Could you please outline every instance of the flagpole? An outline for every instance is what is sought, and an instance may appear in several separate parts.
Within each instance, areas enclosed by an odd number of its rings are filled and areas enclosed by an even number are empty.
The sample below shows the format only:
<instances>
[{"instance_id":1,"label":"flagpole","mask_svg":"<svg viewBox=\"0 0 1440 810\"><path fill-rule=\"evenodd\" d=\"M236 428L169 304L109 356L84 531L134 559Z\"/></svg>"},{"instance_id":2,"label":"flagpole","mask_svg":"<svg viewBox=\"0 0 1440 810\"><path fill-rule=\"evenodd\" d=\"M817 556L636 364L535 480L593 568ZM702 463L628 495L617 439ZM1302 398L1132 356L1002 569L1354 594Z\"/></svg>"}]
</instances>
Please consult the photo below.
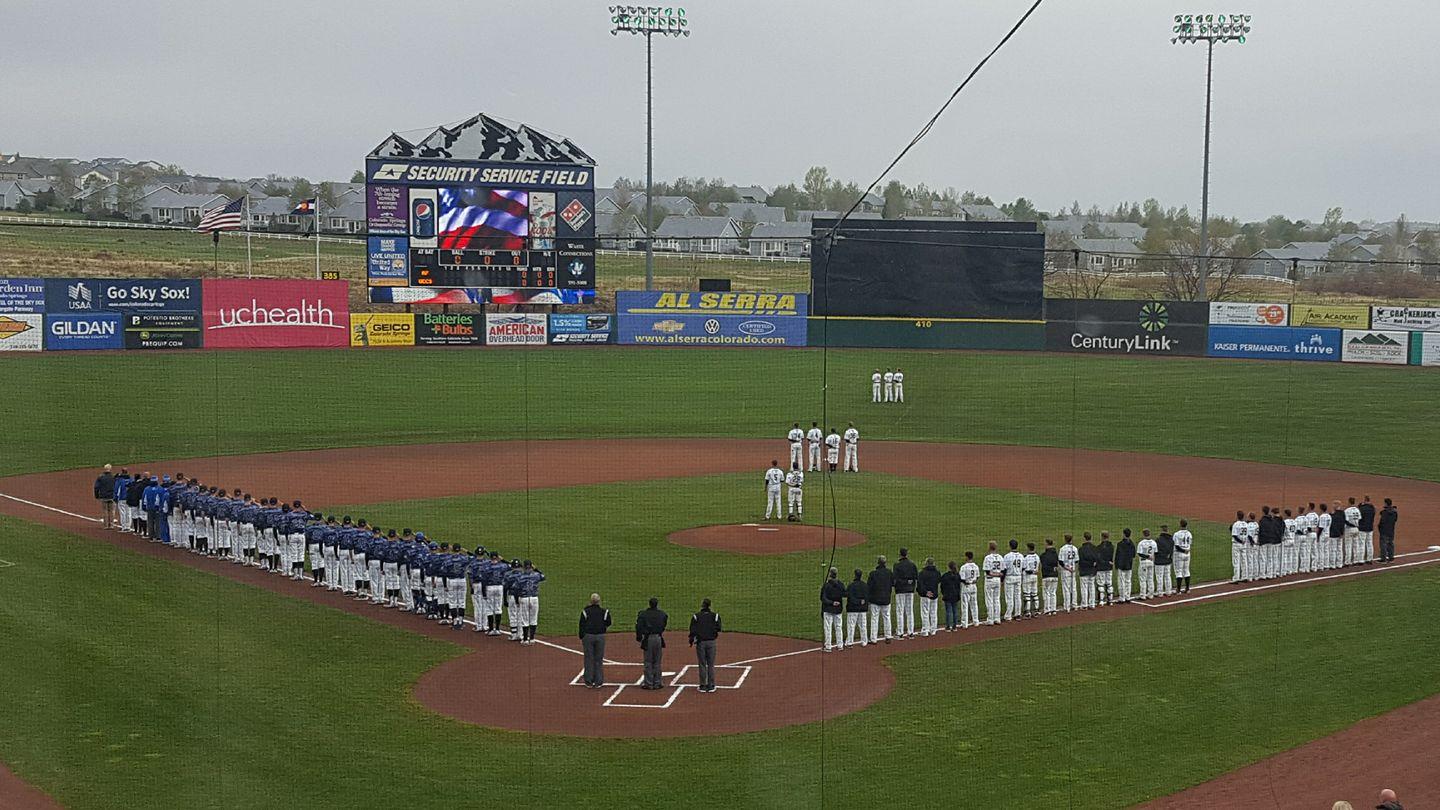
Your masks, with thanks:
<instances>
[{"instance_id":1,"label":"flagpole","mask_svg":"<svg viewBox=\"0 0 1440 810\"><path fill-rule=\"evenodd\" d=\"M321 200L317 189L315 200L314 214L315 238L315 276L318 281L321 277L320 260L320 208Z\"/></svg>"},{"instance_id":2,"label":"flagpole","mask_svg":"<svg viewBox=\"0 0 1440 810\"><path fill-rule=\"evenodd\" d=\"M251 237L251 219L248 192L244 194L245 205L245 220L247 255L247 278L252 277L253 262L252 258Z\"/></svg>"}]
</instances>

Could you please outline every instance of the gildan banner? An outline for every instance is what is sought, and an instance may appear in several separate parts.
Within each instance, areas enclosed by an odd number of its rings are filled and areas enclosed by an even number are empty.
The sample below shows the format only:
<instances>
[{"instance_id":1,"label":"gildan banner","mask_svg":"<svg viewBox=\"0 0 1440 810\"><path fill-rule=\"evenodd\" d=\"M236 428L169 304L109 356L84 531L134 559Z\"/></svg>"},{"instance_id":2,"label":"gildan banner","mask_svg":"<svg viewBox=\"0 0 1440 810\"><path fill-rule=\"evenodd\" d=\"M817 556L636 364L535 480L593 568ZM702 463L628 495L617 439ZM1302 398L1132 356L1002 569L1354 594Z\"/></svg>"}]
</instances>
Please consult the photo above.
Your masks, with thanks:
<instances>
[{"instance_id":1,"label":"gildan banner","mask_svg":"<svg viewBox=\"0 0 1440 810\"><path fill-rule=\"evenodd\" d=\"M653 315L622 313L618 315L618 342L622 344L670 346L806 346L808 334L808 319L788 316L682 315Z\"/></svg>"},{"instance_id":2,"label":"gildan banner","mask_svg":"<svg viewBox=\"0 0 1440 810\"><path fill-rule=\"evenodd\" d=\"M1175 302L1134 300L1046 299L1046 349L1052 351L1129 354L1203 356L1207 352L1206 337L1209 308L1204 302Z\"/></svg>"},{"instance_id":3,"label":"gildan banner","mask_svg":"<svg viewBox=\"0 0 1440 810\"><path fill-rule=\"evenodd\" d=\"M1408 363L1408 355L1410 338L1407 332L1368 330L1344 330L1342 341L1342 349L1341 358L1343 362L1359 362L1403 365Z\"/></svg>"},{"instance_id":4,"label":"gildan banner","mask_svg":"<svg viewBox=\"0 0 1440 810\"><path fill-rule=\"evenodd\" d=\"M55 314L45 315L45 350L98 350L119 349L123 347L121 328L121 315L113 312L91 312L93 313Z\"/></svg>"},{"instance_id":5,"label":"gildan banner","mask_svg":"<svg viewBox=\"0 0 1440 810\"><path fill-rule=\"evenodd\" d=\"M1326 305L1292 304L1290 310L1290 326L1317 326L1358 329L1369 328L1370 310L1369 306L1343 305Z\"/></svg>"},{"instance_id":6,"label":"gildan banner","mask_svg":"<svg viewBox=\"0 0 1440 810\"><path fill-rule=\"evenodd\" d=\"M1209 330L1209 346L1207 354L1213 357L1322 361L1340 361L1341 330L1327 328L1236 326L1212 325Z\"/></svg>"},{"instance_id":7,"label":"gildan banner","mask_svg":"<svg viewBox=\"0 0 1440 810\"><path fill-rule=\"evenodd\" d=\"M213 279L203 281L204 322L204 346L211 348L345 347L349 345L348 284L343 281Z\"/></svg>"},{"instance_id":8,"label":"gildan banner","mask_svg":"<svg viewBox=\"0 0 1440 810\"><path fill-rule=\"evenodd\" d=\"M0 314L0 352L13 351L40 351L43 347L43 314L17 313L15 314Z\"/></svg>"},{"instance_id":9,"label":"gildan banner","mask_svg":"<svg viewBox=\"0 0 1440 810\"><path fill-rule=\"evenodd\" d=\"M1284 326L1288 324L1289 304L1280 303L1210 302L1209 324L1216 325L1257 326Z\"/></svg>"},{"instance_id":10,"label":"gildan banner","mask_svg":"<svg viewBox=\"0 0 1440 810\"><path fill-rule=\"evenodd\" d=\"M1440 331L1440 308L1432 307L1406 307L1374 306L1371 310L1371 329L1400 329L1419 332L1432 331Z\"/></svg>"}]
</instances>

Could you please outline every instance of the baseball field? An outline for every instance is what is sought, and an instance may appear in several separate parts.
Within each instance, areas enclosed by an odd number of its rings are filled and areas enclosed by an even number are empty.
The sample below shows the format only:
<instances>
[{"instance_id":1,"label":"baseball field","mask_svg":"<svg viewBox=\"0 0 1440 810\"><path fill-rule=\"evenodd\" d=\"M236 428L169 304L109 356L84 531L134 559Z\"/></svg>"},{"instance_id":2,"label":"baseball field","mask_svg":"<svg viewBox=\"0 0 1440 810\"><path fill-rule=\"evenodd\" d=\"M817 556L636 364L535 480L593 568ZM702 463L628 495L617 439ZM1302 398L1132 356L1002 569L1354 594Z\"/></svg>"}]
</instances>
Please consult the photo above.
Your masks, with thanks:
<instances>
[{"instance_id":1,"label":"baseball field","mask_svg":"<svg viewBox=\"0 0 1440 810\"><path fill-rule=\"evenodd\" d=\"M0 425L0 693L10 697L0 717L0 806L131 807L648 806L851 806L874 802L881 785L897 801L1011 807L1235 806L1262 789L1284 807L1371 796L1380 777L1420 807L1440 794L1422 757L1440 728L1440 659L1428 642L1440 617L1440 556L1428 531L1440 518L1440 434L1431 426L1440 379L1424 370L1351 365L890 350L550 349L45 354L0 357ZM522 646L100 528L89 486L105 462L303 501L311 508L532 560L544 571L537 646ZM825 567L870 570L878 554L957 559L987 543L1174 524L1183 517L1195 532L1195 591L1186 595L822 654L818 595ZM1233 586L1228 527L1235 511L1365 496L1394 498L1401 509L1397 562ZM765 468L787 456L786 430L811 423L860 430L860 472L807 477L804 527L763 523ZM605 690L581 689L576 617L594 591L614 613ZM640 692L633 618L652 595L670 615L665 690ZM684 630L703 597L723 616L717 693L699 693ZM869 373L898 363L906 373L906 403L871 404ZM724 527L702 548L670 536L697 527ZM855 545L831 544L831 527L848 530Z\"/></svg>"}]
</instances>

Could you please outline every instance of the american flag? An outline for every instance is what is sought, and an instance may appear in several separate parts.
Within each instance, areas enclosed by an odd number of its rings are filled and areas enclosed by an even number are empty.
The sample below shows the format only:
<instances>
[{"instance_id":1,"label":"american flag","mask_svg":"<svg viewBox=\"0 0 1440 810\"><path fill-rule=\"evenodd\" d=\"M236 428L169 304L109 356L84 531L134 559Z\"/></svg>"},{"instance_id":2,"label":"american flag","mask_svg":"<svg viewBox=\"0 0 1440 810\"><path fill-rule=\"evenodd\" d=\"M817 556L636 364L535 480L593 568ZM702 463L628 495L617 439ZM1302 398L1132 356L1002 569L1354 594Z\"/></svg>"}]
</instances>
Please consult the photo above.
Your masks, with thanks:
<instances>
[{"instance_id":1,"label":"american flag","mask_svg":"<svg viewBox=\"0 0 1440 810\"><path fill-rule=\"evenodd\" d=\"M529 229L528 192L520 190L476 189L441 188L438 194L438 248L456 250L468 248L502 250L523 250Z\"/></svg>"},{"instance_id":2,"label":"american flag","mask_svg":"<svg viewBox=\"0 0 1440 810\"><path fill-rule=\"evenodd\" d=\"M203 232L209 232L225 230L240 230L243 224L242 208L246 197L242 196L238 198L204 212L202 217L196 229Z\"/></svg>"}]
</instances>

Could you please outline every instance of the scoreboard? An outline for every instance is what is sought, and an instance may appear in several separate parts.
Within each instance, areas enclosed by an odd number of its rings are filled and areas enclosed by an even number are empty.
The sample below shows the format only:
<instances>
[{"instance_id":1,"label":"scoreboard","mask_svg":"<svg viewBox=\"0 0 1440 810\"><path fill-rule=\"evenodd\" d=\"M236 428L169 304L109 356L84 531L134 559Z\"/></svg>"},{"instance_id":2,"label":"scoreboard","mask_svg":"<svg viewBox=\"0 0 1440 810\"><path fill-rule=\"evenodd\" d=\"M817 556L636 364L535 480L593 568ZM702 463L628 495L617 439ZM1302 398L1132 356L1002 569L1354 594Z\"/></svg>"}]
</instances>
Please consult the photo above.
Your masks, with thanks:
<instances>
[{"instance_id":1,"label":"scoreboard","mask_svg":"<svg viewBox=\"0 0 1440 810\"><path fill-rule=\"evenodd\" d=\"M437 290L502 288L510 290L593 291L595 284L595 233L593 168L588 165L520 162L402 159L372 156L366 160L366 199L368 238L367 277L371 287L411 287Z\"/></svg>"}]
</instances>

